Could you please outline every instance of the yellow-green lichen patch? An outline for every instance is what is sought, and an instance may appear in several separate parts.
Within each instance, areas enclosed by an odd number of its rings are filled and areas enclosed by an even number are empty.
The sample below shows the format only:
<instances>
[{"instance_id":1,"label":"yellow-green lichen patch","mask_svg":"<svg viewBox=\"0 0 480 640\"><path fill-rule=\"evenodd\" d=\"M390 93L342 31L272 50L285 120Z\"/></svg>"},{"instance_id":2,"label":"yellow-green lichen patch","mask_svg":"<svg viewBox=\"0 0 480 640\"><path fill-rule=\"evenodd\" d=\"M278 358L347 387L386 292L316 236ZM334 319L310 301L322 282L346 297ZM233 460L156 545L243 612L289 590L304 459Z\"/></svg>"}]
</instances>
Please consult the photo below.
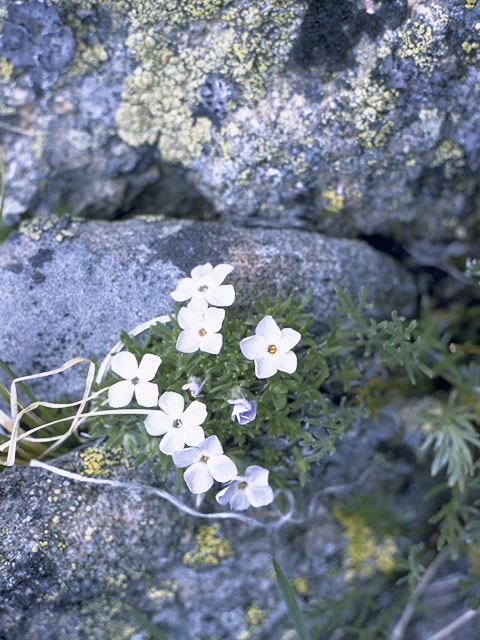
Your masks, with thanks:
<instances>
[{"instance_id":1,"label":"yellow-green lichen patch","mask_svg":"<svg viewBox=\"0 0 480 640\"><path fill-rule=\"evenodd\" d=\"M437 61L443 56L447 54L446 45L442 41L435 37L436 24L444 30L448 23L448 15L442 7L436 3L432 3L427 14L419 14L406 22L403 34L403 42L399 52L400 57L405 58L409 58L420 68L424 71L430 73L434 70Z\"/></svg>"},{"instance_id":2,"label":"yellow-green lichen patch","mask_svg":"<svg viewBox=\"0 0 480 640\"><path fill-rule=\"evenodd\" d=\"M184 555L182 559L183 564L192 567L197 567L203 565L218 565L220 561L233 555L233 551L229 541L218 534L219 530L219 524L201 526L196 536L196 545L194 551L187 551Z\"/></svg>"},{"instance_id":3,"label":"yellow-green lichen patch","mask_svg":"<svg viewBox=\"0 0 480 640\"><path fill-rule=\"evenodd\" d=\"M23 220L20 224L18 230L30 239L38 242L44 233L52 232L56 240L60 242L67 238L74 237L74 233L69 227L71 219L67 216L63 216L53 214L46 216L40 216L35 218Z\"/></svg>"},{"instance_id":4,"label":"yellow-green lichen patch","mask_svg":"<svg viewBox=\"0 0 480 640\"><path fill-rule=\"evenodd\" d=\"M248 608L245 613L244 619L247 626L251 629L257 629L265 623L268 618L268 610L260 608L257 603L252 603Z\"/></svg>"},{"instance_id":5,"label":"yellow-green lichen patch","mask_svg":"<svg viewBox=\"0 0 480 640\"><path fill-rule=\"evenodd\" d=\"M125 611L121 601L116 594L113 597L103 594L96 598L87 602L80 610L79 615L81 616L83 637L87 640L98 640L98 630L101 629L105 637L117 640L127 640L131 638L138 629L138 625L134 626L125 622L124 617Z\"/></svg>"},{"instance_id":6,"label":"yellow-green lichen patch","mask_svg":"<svg viewBox=\"0 0 480 640\"><path fill-rule=\"evenodd\" d=\"M13 63L4 57L0 57L0 78L4 80L9 80L12 73L13 73L14 67Z\"/></svg>"},{"instance_id":7,"label":"yellow-green lichen patch","mask_svg":"<svg viewBox=\"0 0 480 640\"><path fill-rule=\"evenodd\" d=\"M454 141L446 139L439 143L435 149L433 158L431 164L432 168L443 166L445 176L450 180L453 176L453 175L463 171L466 164L466 157L465 152L462 146Z\"/></svg>"},{"instance_id":8,"label":"yellow-green lichen patch","mask_svg":"<svg viewBox=\"0 0 480 640\"><path fill-rule=\"evenodd\" d=\"M465 5L464 5L466 9L474 9L476 5L478 0L465 0Z\"/></svg>"},{"instance_id":9,"label":"yellow-green lichen patch","mask_svg":"<svg viewBox=\"0 0 480 640\"><path fill-rule=\"evenodd\" d=\"M137 3L127 9L132 29L127 44L138 63L137 68L124 82L121 104L115 115L120 137L133 146L157 143L165 161L188 164L210 150L216 142L210 119L197 113L203 105L199 92L208 77L213 74L224 79L231 91L231 98L225 98L223 107L231 110L239 99L244 103L258 100L265 92L267 86L285 65L301 18L302 8L285 0L262 1L263 6L228 8L228 3L217 1L207 3L191 2L175 3L167 10L163 2L153 9L150 2L138 3L147 7L143 15ZM198 20L210 20L208 28L200 30L191 29L180 34L175 31L176 26Z\"/></svg>"},{"instance_id":10,"label":"yellow-green lichen patch","mask_svg":"<svg viewBox=\"0 0 480 640\"><path fill-rule=\"evenodd\" d=\"M94 477L106 477L109 473L109 467L118 466L122 461L122 453L121 449L114 449L108 450L95 446L84 449L75 455L80 457L84 465L83 472L86 475Z\"/></svg>"},{"instance_id":11,"label":"yellow-green lichen patch","mask_svg":"<svg viewBox=\"0 0 480 640\"><path fill-rule=\"evenodd\" d=\"M380 536L374 532L373 528L368 525L365 517L346 509L339 505L335 505L332 511L333 515L344 526L347 539L347 555L344 570L344 578L346 582L350 582L356 577L367 577L372 575L377 571L384 573L389 573L394 569L399 550L394 538L387 535Z\"/></svg>"},{"instance_id":12,"label":"yellow-green lichen patch","mask_svg":"<svg viewBox=\"0 0 480 640\"><path fill-rule=\"evenodd\" d=\"M166 579L159 582L158 585L150 587L147 591L147 597L150 599L173 600L178 592L179 586L176 580L172 579Z\"/></svg>"},{"instance_id":13,"label":"yellow-green lichen patch","mask_svg":"<svg viewBox=\"0 0 480 640\"><path fill-rule=\"evenodd\" d=\"M332 214L337 214L341 212L344 206L344 202L345 200L344 196L339 189L335 189L329 186L321 193L320 200L320 206L325 208L326 212Z\"/></svg>"},{"instance_id":14,"label":"yellow-green lichen patch","mask_svg":"<svg viewBox=\"0 0 480 640\"><path fill-rule=\"evenodd\" d=\"M306 577L301 574L299 574L293 578L291 582L296 591L302 596L304 597L308 595L309 586Z\"/></svg>"}]
</instances>

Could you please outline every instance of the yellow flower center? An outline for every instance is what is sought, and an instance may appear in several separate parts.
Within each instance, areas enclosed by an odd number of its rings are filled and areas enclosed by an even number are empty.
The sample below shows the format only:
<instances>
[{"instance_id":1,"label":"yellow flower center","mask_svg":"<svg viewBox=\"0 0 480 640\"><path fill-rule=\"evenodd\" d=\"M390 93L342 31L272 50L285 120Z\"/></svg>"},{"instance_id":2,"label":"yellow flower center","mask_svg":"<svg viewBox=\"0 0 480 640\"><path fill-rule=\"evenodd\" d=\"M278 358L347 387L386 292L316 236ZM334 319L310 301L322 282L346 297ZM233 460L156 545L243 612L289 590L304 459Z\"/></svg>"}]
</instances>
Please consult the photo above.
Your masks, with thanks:
<instances>
[{"instance_id":1,"label":"yellow flower center","mask_svg":"<svg viewBox=\"0 0 480 640\"><path fill-rule=\"evenodd\" d=\"M208 456L203 455L201 459L201 461L206 463L208 460Z\"/></svg>"},{"instance_id":2,"label":"yellow flower center","mask_svg":"<svg viewBox=\"0 0 480 640\"><path fill-rule=\"evenodd\" d=\"M268 346L268 352L271 354L275 354L277 350L277 348L274 344Z\"/></svg>"},{"instance_id":3,"label":"yellow flower center","mask_svg":"<svg viewBox=\"0 0 480 640\"><path fill-rule=\"evenodd\" d=\"M199 334L201 337L205 336L207 332L206 331L203 327L199 332Z\"/></svg>"},{"instance_id":4,"label":"yellow flower center","mask_svg":"<svg viewBox=\"0 0 480 640\"><path fill-rule=\"evenodd\" d=\"M247 487L247 483L246 481L242 481L238 483L238 489L245 489Z\"/></svg>"}]
</instances>

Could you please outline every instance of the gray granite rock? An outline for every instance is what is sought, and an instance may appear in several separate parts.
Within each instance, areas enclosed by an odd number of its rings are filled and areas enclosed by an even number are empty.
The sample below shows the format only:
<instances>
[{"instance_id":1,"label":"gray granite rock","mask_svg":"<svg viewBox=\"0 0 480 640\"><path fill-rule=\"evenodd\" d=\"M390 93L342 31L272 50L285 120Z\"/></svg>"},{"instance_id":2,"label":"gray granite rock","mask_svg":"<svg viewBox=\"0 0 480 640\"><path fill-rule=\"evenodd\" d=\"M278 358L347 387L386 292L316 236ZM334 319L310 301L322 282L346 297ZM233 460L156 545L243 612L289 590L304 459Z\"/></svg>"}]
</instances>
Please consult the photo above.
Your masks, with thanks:
<instances>
[{"instance_id":1,"label":"gray granite rock","mask_svg":"<svg viewBox=\"0 0 480 640\"><path fill-rule=\"evenodd\" d=\"M410 313L415 303L416 291L412 278L391 259L358 240L340 240L300 231L277 231L262 229L243 229L206 222L141 220L137 219L115 223L95 221L69 223L68 218L34 221L9 237L0 247L0 290L3 296L0 311L0 354L20 376L58 367L70 358L80 355L101 360L118 339L120 331L132 329L144 321L172 310L173 301L170 295L178 280L188 274L196 264L229 262L236 267L231 279L237 290L237 303L246 308L263 292L273 299L278 293L301 295L312 287L314 295L312 305L318 327L325 326L334 311L335 300L334 285L348 289L355 299L362 285L367 288L377 316L387 316L395 307ZM67 391L78 391L82 381L66 374L63 384L57 379L40 387L51 396Z\"/></svg>"},{"instance_id":2,"label":"gray granite rock","mask_svg":"<svg viewBox=\"0 0 480 640\"><path fill-rule=\"evenodd\" d=\"M141 488L96 486L61 477L39 468L12 468L0 474L1 569L0 590L0 638L22 640L35 637L44 640L143 640L147 633L135 633L139 626L121 604L125 601L140 610L165 631L171 640L213 639L222 640L280 640L290 624L272 573L272 553L296 585L302 605L320 598L343 595L355 578L361 581L393 569L399 553L404 553L407 537L416 541L434 505L419 498L431 483L425 461L419 458L396 408L381 413L375 421L359 421L333 455L320 463L312 486L297 494L296 523L285 524L281 529L261 528L233 520L213 521L190 516ZM163 486L148 462L134 470L121 451L95 447L71 454L54 462L58 467L92 477L159 487ZM446 612L435 609L423 622L423 630L439 629ZM271 508L248 513L264 523L271 523ZM390 604L394 583L377 596L384 607ZM382 510L377 522L368 506L369 502ZM209 498L202 506L204 513L217 509ZM180 497L193 507L192 499L181 490ZM424 640L425 636L409 633L410 640ZM352 500L358 499L358 509L352 511ZM462 604L455 600L452 615Z\"/></svg>"},{"instance_id":3,"label":"gray granite rock","mask_svg":"<svg viewBox=\"0 0 480 640\"><path fill-rule=\"evenodd\" d=\"M143 0L137 3L126 0L56 0L48 10L37 0L15 4L11 0L0 7L0 21L4 23L0 59L0 104L2 145L5 150L7 185L6 214L14 218L22 212L51 213L59 202L70 211L82 209L87 216L107 217L141 206L158 213L171 212L173 192L182 216L220 216L224 222L316 229L336 235L382 234L408 245L418 239L432 243L473 239L478 232L480 149L477 89L480 78L478 31L480 7L476 0L258 0L254 6L247 0ZM57 28L75 39L75 55L70 63L58 30L49 43L62 51L54 72L60 76L53 87L37 88L38 59L34 42L23 58L10 44L9 14L28 13L28 33L40 30L42 11L49 16L58 11Z\"/></svg>"}]
</instances>

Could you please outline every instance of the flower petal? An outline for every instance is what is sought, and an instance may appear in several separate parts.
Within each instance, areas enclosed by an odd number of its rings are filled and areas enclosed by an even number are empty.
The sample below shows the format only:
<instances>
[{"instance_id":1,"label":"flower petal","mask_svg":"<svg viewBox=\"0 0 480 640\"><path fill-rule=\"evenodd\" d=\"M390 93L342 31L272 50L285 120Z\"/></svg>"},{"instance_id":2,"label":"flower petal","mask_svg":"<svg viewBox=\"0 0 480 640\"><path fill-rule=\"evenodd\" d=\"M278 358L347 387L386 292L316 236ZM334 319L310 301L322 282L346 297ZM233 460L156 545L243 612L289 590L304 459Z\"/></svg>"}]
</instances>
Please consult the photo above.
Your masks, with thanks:
<instances>
[{"instance_id":1,"label":"flower petal","mask_svg":"<svg viewBox=\"0 0 480 640\"><path fill-rule=\"evenodd\" d=\"M155 376L162 361L160 357L154 354L147 353L143 357L138 368L137 376L140 380L145 381L151 381Z\"/></svg>"},{"instance_id":2,"label":"flower petal","mask_svg":"<svg viewBox=\"0 0 480 640\"><path fill-rule=\"evenodd\" d=\"M163 411L154 411L145 419L144 423L146 430L149 435L156 436L162 435L166 433L173 428L173 419L169 416Z\"/></svg>"},{"instance_id":3,"label":"flower petal","mask_svg":"<svg viewBox=\"0 0 480 640\"><path fill-rule=\"evenodd\" d=\"M205 298L203 293L197 291L190 301L187 306L187 308L193 309L203 314L208 308L208 304Z\"/></svg>"},{"instance_id":4,"label":"flower petal","mask_svg":"<svg viewBox=\"0 0 480 640\"><path fill-rule=\"evenodd\" d=\"M192 279L198 283L199 281L204 282L208 280L209 281L213 270L212 266L209 262L205 264L196 266L192 269L191 273Z\"/></svg>"},{"instance_id":5,"label":"flower petal","mask_svg":"<svg viewBox=\"0 0 480 640\"><path fill-rule=\"evenodd\" d=\"M238 421L240 425L244 425L249 423L253 421L256 417L257 406L255 401L251 401L249 409L241 412L238 416Z\"/></svg>"},{"instance_id":6,"label":"flower petal","mask_svg":"<svg viewBox=\"0 0 480 640\"><path fill-rule=\"evenodd\" d=\"M268 353L268 345L264 338L260 336L254 335L246 338L240 341L239 345L243 355L247 359L251 360L262 357Z\"/></svg>"},{"instance_id":7,"label":"flower petal","mask_svg":"<svg viewBox=\"0 0 480 640\"><path fill-rule=\"evenodd\" d=\"M281 331L277 324L272 316L265 316L257 325L254 333L258 336L262 336L266 341L268 345L273 344L277 345L281 339Z\"/></svg>"},{"instance_id":8,"label":"flower petal","mask_svg":"<svg viewBox=\"0 0 480 640\"><path fill-rule=\"evenodd\" d=\"M214 307L209 307L204 313L204 326L205 330L209 333L215 333L219 332L222 326L225 316L225 310Z\"/></svg>"},{"instance_id":9,"label":"flower petal","mask_svg":"<svg viewBox=\"0 0 480 640\"><path fill-rule=\"evenodd\" d=\"M255 372L257 377L261 379L267 378L273 376L277 372L278 368L276 364L278 359L269 354L265 354L267 355L255 360Z\"/></svg>"},{"instance_id":10,"label":"flower petal","mask_svg":"<svg viewBox=\"0 0 480 640\"><path fill-rule=\"evenodd\" d=\"M139 405L145 407L151 407L157 405L158 397L158 385L154 383L150 382L140 382L135 385L134 389L136 400Z\"/></svg>"},{"instance_id":11,"label":"flower petal","mask_svg":"<svg viewBox=\"0 0 480 640\"><path fill-rule=\"evenodd\" d=\"M204 430L201 426L193 425L185 425L177 430L181 432L182 437L186 444L190 446L195 446L201 443L205 438Z\"/></svg>"},{"instance_id":12,"label":"flower petal","mask_svg":"<svg viewBox=\"0 0 480 640\"><path fill-rule=\"evenodd\" d=\"M282 354L276 354L275 362L276 366L279 370L284 372L290 374L296 371L297 365L297 355L292 351Z\"/></svg>"},{"instance_id":13,"label":"flower petal","mask_svg":"<svg viewBox=\"0 0 480 640\"><path fill-rule=\"evenodd\" d=\"M173 456L173 460L175 465L180 468L187 467L196 463L200 461L202 456L202 452L199 448L195 446L196 447L190 447L174 453Z\"/></svg>"},{"instance_id":14,"label":"flower petal","mask_svg":"<svg viewBox=\"0 0 480 640\"><path fill-rule=\"evenodd\" d=\"M178 393L170 391L165 391L160 397L158 403L160 408L169 416L174 420L177 419L181 419L183 415L185 401L182 395Z\"/></svg>"},{"instance_id":15,"label":"flower petal","mask_svg":"<svg viewBox=\"0 0 480 640\"><path fill-rule=\"evenodd\" d=\"M224 280L234 269L232 265L224 263L216 265L213 269L211 276L211 285L221 285Z\"/></svg>"},{"instance_id":16,"label":"flower petal","mask_svg":"<svg viewBox=\"0 0 480 640\"><path fill-rule=\"evenodd\" d=\"M245 489L245 493L250 503L253 507L257 507L264 506L271 503L274 498L273 490L268 486L264 487L264 486L248 485Z\"/></svg>"},{"instance_id":17,"label":"flower petal","mask_svg":"<svg viewBox=\"0 0 480 640\"><path fill-rule=\"evenodd\" d=\"M127 406L132 400L134 389L134 384L129 380L123 380L114 384L108 391L108 399L109 405L113 408L118 408Z\"/></svg>"},{"instance_id":18,"label":"flower petal","mask_svg":"<svg viewBox=\"0 0 480 640\"><path fill-rule=\"evenodd\" d=\"M136 358L133 353L126 351L122 351L111 358L111 368L113 372L122 377L130 380L137 376L138 367Z\"/></svg>"},{"instance_id":19,"label":"flower petal","mask_svg":"<svg viewBox=\"0 0 480 640\"><path fill-rule=\"evenodd\" d=\"M212 435L207 438L201 443L198 446L201 451L201 455L204 455L208 457L215 456L223 454L223 448L220 441L216 435Z\"/></svg>"},{"instance_id":20,"label":"flower petal","mask_svg":"<svg viewBox=\"0 0 480 640\"><path fill-rule=\"evenodd\" d=\"M182 422L186 425L199 425L203 423L208 415L206 405L199 401L194 401L184 410L182 418Z\"/></svg>"},{"instance_id":21,"label":"flower petal","mask_svg":"<svg viewBox=\"0 0 480 640\"><path fill-rule=\"evenodd\" d=\"M184 479L191 492L195 494L203 493L209 490L213 484L213 479L206 464L203 462L198 462L188 467L184 474Z\"/></svg>"},{"instance_id":22,"label":"flower petal","mask_svg":"<svg viewBox=\"0 0 480 640\"><path fill-rule=\"evenodd\" d=\"M201 337L198 331L194 330L184 330L179 334L176 345L176 349L184 353L192 353L198 350L200 345L200 341Z\"/></svg>"},{"instance_id":23,"label":"flower petal","mask_svg":"<svg viewBox=\"0 0 480 640\"><path fill-rule=\"evenodd\" d=\"M218 333L208 333L204 336L200 337L200 350L206 353L217 355L220 351L222 347L223 341L223 336Z\"/></svg>"},{"instance_id":24,"label":"flower petal","mask_svg":"<svg viewBox=\"0 0 480 640\"><path fill-rule=\"evenodd\" d=\"M190 299L197 289L195 282L190 278L184 278L179 281L175 290L170 294L173 299L178 302L184 301Z\"/></svg>"},{"instance_id":25,"label":"flower petal","mask_svg":"<svg viewBox=\"0 0 480 640\"><path fill-rule=\"evenodd\" d=\"M229 485L216 494L216 499L219 504L224 505L228 504L233 496L237 491L238 483L234 481Z\"/></svg>"},{"instance_id":26,"label":"flower petal","mask_svg":"<svg viewBox=\"0 0 480 640\"><path fill-rule=\"evenodd\" d=\"M203 314L196 309L187 306L180 309L177 317L177 321L182 329L189 329L198 331L203 328L204 321Z\"/></svg>"},{"instance_id":27,"label":"flower petal","mask_svg":"<svg viewBox=\"0 0 480 640\"><path fill-rule=\"evenodd\" d=\"M232 305L235 299L235 291L233 285L221 285L217 286L212 286L207 289L205 293L205 296L208 303L215 306L228 306Z\"/></svg>"},{"instance_id":28,"label":"flower petal","mask_svg":"<svg viewBox=\"0 0 480 640\"><path fill-rule=\"evenodd\" d=\"M216 455L209 458L206 463L209 470L214 479L220 482L228 482L234 479L238 474L238 470L234 462L227 455Z\"/></svg>"},{"instance_id":29,"label":"flower petal","mask_svg":"<svg viewBox=\"0 0 480 640\"><path fill-rule=\"evenodd\" d=\"M246 490L239 490L230 498L230 505L231 509L239 511L247 509L250 505L250 503L245 491Z\"/></svg>"},{"instance_id":30,"label":"flower petal","mask_svg":"<svg viewBox=\"0 0 480 640\"><path fill-rule=\"evenodd\" d=\"M245 472L245 476L246 480L249 485L268 486L269 470L257 465L251 465L246 468Z\"/></svg>"},{"instance_id":31,"label":"flower petal","mask_svg":"<svg viewBox=\"0 0 480 640\"><path fill-rule=\"evenodd\" d=\"M297 331L290 328L286 328L281 331L281 337L280 341L277 345L278 350L282 353L285 353L293 348L299 342L301 338L301 334Z\"/></svg>"},{"instance_id":32,"label":"flower petal","mask_svg":"<svg viewBox=\"0 0 480 640\"><path fill-rule=\"evenodd\" d=\"M174 428L164 435L160 443L159 448L162 452L168 455L172 455L175 451L176 452L183 450L185 443L180 429Z\"/></svg>"}]
</instances>

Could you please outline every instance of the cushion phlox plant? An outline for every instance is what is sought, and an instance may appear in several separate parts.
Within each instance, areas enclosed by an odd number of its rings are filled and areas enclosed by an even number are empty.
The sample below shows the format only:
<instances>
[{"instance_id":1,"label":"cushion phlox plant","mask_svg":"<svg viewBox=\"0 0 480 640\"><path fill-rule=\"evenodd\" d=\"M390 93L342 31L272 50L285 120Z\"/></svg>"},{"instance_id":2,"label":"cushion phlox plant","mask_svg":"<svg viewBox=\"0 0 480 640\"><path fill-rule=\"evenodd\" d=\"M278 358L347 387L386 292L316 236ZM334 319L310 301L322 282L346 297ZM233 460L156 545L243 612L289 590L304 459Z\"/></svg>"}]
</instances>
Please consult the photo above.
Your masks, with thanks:
<instances>
[{"instance_id":1,"label":"cushion phlox plant","mask_svg":"<svg viewBox=\"0 0 480 640\"><path fill-rule=\"evenodd\" d=\"M235 299L234 286L222 283L234 268L229 264L221 264L214 267L209 263L193 268L190 278L182 278L171 295L175 301L188 303L175 311L170 327L170 340L154 342L155 351L144 352L139 363L135 353L125 350L112 357L111 371L123 379L108 387L108 402L112 408L125 407L134 400L142 407L160 407L149 413L144 421L144 429L151 438L159 438L158 447L159 453L169 457L164 463L184 470L183 479L193 494L208 492L214 482L229 483L218 495L219 504L229 504L232 509L242 510L250 506L263 506L273 502L273 492L268 483L270 469L256 464L246 464L258 460L262 444L254 438L268 432L268 423L271 418L270 396L266 393L269 383L262 380L279 378L278 372L289 375L297 370L297 357L292 349L300 342L301 333L290 327L280 327L272 316L267 314L256 322L255 335L249 335L251 322L243 323L236 315L225 325L226 311L223 307L231 307ZM231 449L231 457L224 452L223 445ZM226 372L230 382L226 386L223 378ZM237 465L245 468L243 475L239 474ZM219 366L223 376L217 376ZM254 425L247 432L246 425Z\"/></svg>"}]
</instances>

